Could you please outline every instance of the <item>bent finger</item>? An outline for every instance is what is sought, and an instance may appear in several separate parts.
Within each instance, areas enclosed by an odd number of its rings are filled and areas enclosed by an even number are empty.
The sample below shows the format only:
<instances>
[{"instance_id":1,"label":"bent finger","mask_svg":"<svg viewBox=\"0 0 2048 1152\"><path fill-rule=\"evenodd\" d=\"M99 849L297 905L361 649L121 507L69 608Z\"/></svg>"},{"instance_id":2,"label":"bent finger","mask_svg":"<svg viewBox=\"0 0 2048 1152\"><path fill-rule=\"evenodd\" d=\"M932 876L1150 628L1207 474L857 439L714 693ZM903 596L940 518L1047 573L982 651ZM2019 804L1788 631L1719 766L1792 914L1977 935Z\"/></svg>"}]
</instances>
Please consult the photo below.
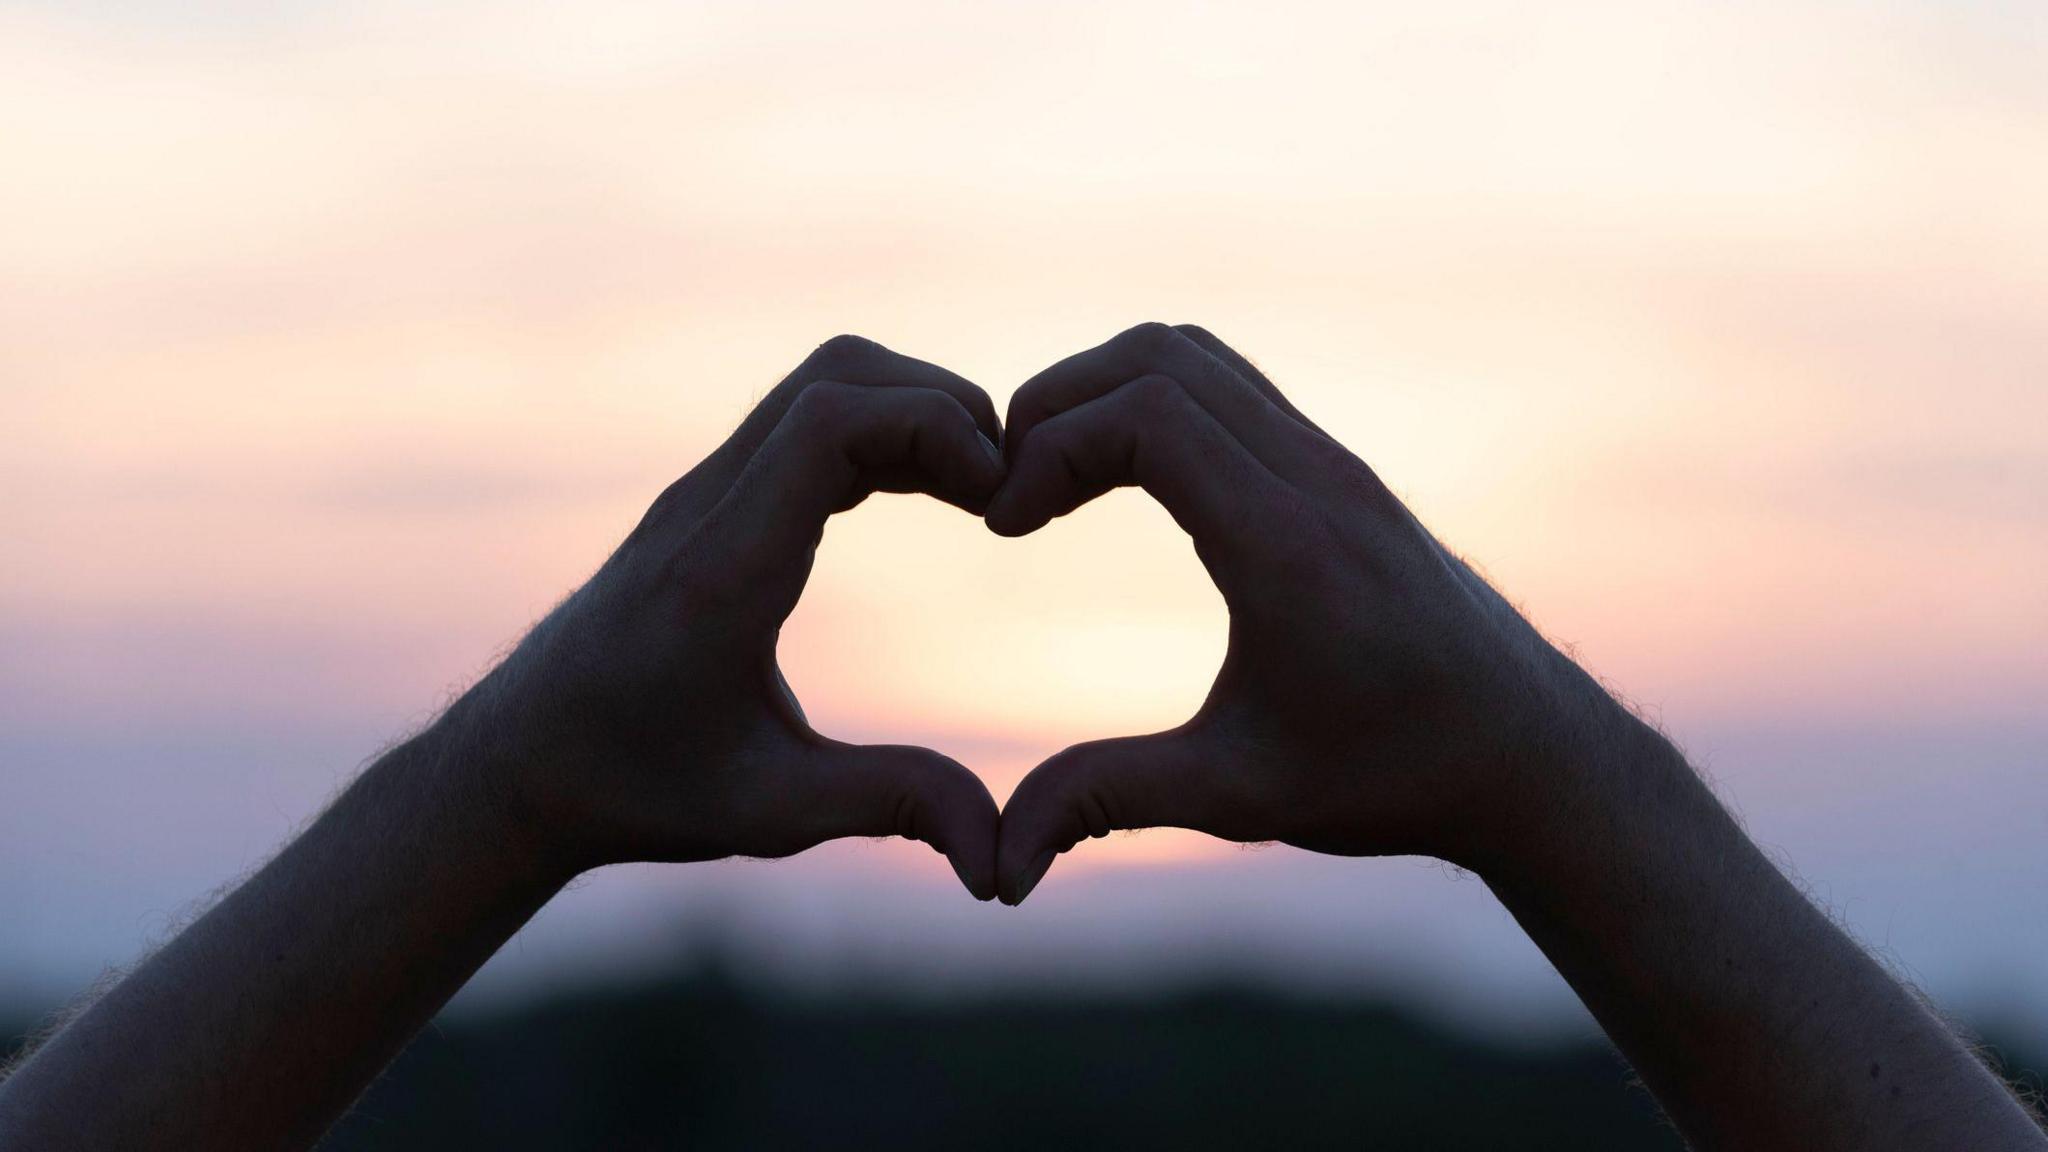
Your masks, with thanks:
<instances>
[{"instance_id":1,"label":"bent finger","mask_svg":"<svg viewBox=\"0 0 2048 1152\"><path fill-rule=\"evenodd\" d=\"M996 447L1001 445L1002 432L994 404L983 389L947 369L894 351L872 340L843 334L824 342L753 407L726 441L671 489L671 502L679 506L682 519L692 525L714 507L808 388L825 380L871 388L919 388L944 392L968 412L980 434Z\"/></svg>"},{"instance_id":2,"label":"bent finger","mask_svg":"<svg viewBox=\"0 0 2048 1152\"><path fill-rule=\"evenodd\" d=\"M1117 487L1138 485L1152 495L1194 539L1206 561L1212 553L1228 553L1256 535L1252 530L1286 502L1287 488L1168 376L1144 376L1043 422L1015 454L1007 477L990 502L985 519L993 531L1006 536L1021 536Z\"/></svg>"},{"instance_id":3,"label":"bent finger","mask_svg":"<svg viewBox=\"0 0 2048 1152\"><path fill-rule=\"evenodd\" d=\"M828 381L807 388L715 508L704 519L687 547L706 570L728 580L781 571L792 562L807 561L828 518L879 490L923 492L980 515L1004 474L1000 459L982 439L970 414L948 393L922 388L866 388Z\"/></svg>"},{"instance_id":4,"label":"bent finger","mask_svg":"<svg viewBox=\"0 0 2048 1152\"><path fill-rule=\"evenodd\" d=\"M1215 421L1266 466L1283 477L1296 467L1305 438L1318 436L1274 405L1263 392L1179 331L1165 324L1149 323L1131 328L1101 345L1062 360L1025 382L1010 400L1007 444L1014 459L1040 425L1060 414L1109 393L1131 379L1158 373L1174 378Z\"/></svg>"}]
</instances>

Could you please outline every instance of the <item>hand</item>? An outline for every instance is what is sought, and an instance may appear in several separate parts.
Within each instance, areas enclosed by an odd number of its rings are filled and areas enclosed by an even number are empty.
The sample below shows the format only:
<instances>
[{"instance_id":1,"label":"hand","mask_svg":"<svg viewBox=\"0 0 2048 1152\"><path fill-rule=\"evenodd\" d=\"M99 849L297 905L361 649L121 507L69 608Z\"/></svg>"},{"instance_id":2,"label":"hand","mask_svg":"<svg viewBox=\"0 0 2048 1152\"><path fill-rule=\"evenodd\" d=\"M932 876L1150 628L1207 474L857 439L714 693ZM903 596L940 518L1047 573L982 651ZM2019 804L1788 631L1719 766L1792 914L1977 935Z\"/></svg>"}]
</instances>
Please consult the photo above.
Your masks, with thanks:
<instances>
[{"instance_id":1,"label":"hand","mask_svg":"<svg viewBox=\"0 0 2048 1152\"><path fill-rule=\"evenodd\" d=\"M1230 612L1229 651L1200 712L1171 732L1076 745L1042 764L1021 781L1002 813L997 873L1003 901L1021 902L1061 851L1111 830L1176 825L1240 842L1277 841L1333 855L1429 854L1476 867L1528 828L1530 812L1555 805L1541 783L1547 755L1581 725L1633 722L1602 689L1546 641L1476 574L1437 542L1366 465L1306 419L1245 359L1200 328L1146 324L1048 368L1021 387L1009 407L1008 477L988 507L985 521L999 535L1021 536L1119 486L1141 485L1187 530Z\"/></svg>"},{"instance_id":2,"label":"hand","mask_svg":"<svg viewBox=\"0 0 2048 1152\"><path fill-rule=\"evenodd\" d=\"M897 835L924 841L948 856L963 884L980 899L991 899L997 810L984 785L960 764L922 747L848 746L811 730L775 662L778 629L799 600L826 520L877 492L925 492L979 515L1002 475L994 408L982 390L948 372L857 338L841 336L823 345L756 407L730 439L657 499L634 531L591 579L548 616L449 716L496 750L493 789L538 845L574 871L621 860L694 861L737 855L780 858L836 837Z\"/></svg>"}]
</instances>

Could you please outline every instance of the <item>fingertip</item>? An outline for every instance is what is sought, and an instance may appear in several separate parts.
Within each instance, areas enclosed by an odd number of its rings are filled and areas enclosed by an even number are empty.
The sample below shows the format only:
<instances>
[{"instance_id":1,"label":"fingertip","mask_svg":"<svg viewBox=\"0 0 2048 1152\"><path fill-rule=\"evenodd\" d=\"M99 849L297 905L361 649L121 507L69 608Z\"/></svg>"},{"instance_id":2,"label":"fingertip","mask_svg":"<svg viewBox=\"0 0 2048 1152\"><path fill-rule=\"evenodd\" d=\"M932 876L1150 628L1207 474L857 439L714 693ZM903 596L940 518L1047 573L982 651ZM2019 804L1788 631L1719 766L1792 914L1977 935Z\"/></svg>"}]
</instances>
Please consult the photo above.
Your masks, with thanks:
<instances>
[{"instance_id":1,"label":"fingertip","mask_svg":"<svg viewBox=\"0 0 2048 1152\"><path fill-rule=\"evenodd\" d=\"M977 901L986 902L996 897L998 891L995 824L998 818L991 799L985 823L988 832L980 835L972 834L948 837L955 842L945 854L961 884Z\"/></svg>"},{"instance_id":2,"label":"fingertip","mask_svg":"<svg viewBox=\"0 0 2048 1152\"><path fill-rule=\"evenodd\" d=\"M1059 853L1053 849L1046 849L1033 858L1032 862L1012 879L1002 901L1009 906L1018 906L1030 895L1049 870Z\"/></svg>"},{"instance_id":3,"label":"fingertip","mask_svg":"<svg viewBox=\"0 0 2048 1152\"><path fill-rule=\"evenodd\" d=\"M975 438L982 452L982 462L975 467L979 475L970 482L970 493L961 506L975 516L982 517L992 505L1007 476L1007 467L1001 451L987 435L977 429Z\"/></svg>"},{"instance_id":4,"label":"fingertip","mask_svg":"<svg viewBox=\"0 0 2048 1152\"><path fill-rule=\"evenodd\" d=\"M1024 536L1040 525L1032 523L1021 508L1017 489L1012 486L1014 473L1006 476L1003 484L993 493L983 514L983 519L990 530L998 536L1012 538Z\"/></svg>"},{"instance_id":5,"label":"fingertip","mask_svg":"<svg viewBox=\"0 0 2048 1152\"><path fill-rule=\"evenodd\" d=\"M1055 757L1027 773L1010 795L1000 814L995 862L999 897L1005 905L1015 906L1022 903L1040 881L1063 846L1070 846L1075 839L1062 837L1060 816L1064 809Z\"/></svg>"},{"instance_id":6,"label":"fingertip","mask_svg":"<svg viewBox=\"0 0 2048 1152\"><path fill-rule=\"evenodd\" d=\"M1004 434L1003 425L993 401L984 390L963 378L959 378L966 391L962 401L974 422L977 432L999 448Z\"/></svg>"},{"instance_id":7,"label":"fingertip","mask_svg":"<svg viewBox=\"0 0 2048 1152\"><path fill-rule=\"evenodd\" d=\"M1015 511L1014 506L1001 501L1000 494L992 500L983 515L984 522L994 534L1007 538L1015 538L1027 535L1036 527Z\"/></svg>"},{"instance_id":8,"label":"fingertip","mask_svg":"<svg viewBox=\"0 0 2048 1152\"><path fill-rule=\"evenodd\" d=\"M978 902L987 902L996 898L996 887L992 876L976 877L969 868L960 861L949 856L949 862L962 885Z\"/></svg>"},{"instance_id":9,"label":"fingertip","mask_svg":"<svg viewBox=\"0 0 2048 1152\"><path fill-rule=\"evenodd\" d=\"M934 446L926 464L933 481L931 494L976 516L982 515L1002 483L1005 471L1000 452L982 429L970 419L963 422L966 436L949 427L940 447Z\"/></svg>"},{"instance_id":10,"label":"fingertip","mask_svg":"<svg viewBox=\"0 0 2048 1152\"><path fill-rule=\"evenodd\" d=\"M997 893L997 859L1000 812L984 782L963 764L937 753L930 754L938 764L939 790L949 794L940 804L942 832L933 847L944 854L964 888L979 901L993 900Z\"/></svg>"}]
</instances>

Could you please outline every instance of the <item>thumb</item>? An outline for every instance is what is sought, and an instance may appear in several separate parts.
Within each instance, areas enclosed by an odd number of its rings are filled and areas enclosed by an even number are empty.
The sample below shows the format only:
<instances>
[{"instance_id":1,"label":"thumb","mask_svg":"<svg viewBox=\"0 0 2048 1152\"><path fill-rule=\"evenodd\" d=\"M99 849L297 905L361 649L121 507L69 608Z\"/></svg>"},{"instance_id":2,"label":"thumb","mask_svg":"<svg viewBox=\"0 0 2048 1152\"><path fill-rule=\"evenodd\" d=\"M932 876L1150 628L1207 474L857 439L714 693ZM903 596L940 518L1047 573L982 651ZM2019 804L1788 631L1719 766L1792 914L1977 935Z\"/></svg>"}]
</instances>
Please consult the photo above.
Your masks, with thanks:
<instances>
[{"instance_id":1,"label":"thumb","mask_svg":"<svg viewBox=\"0 0 2048 1152\"><path fill-rule=\"evenodd\" d=\"M1104 837L1112 830L1168 826L1209 830L1221 795L1211 750L1203 747L1189 728L1151 735L1078 744L1053 756L1023 777L1002 811L996 856L997 891L1004 903L1017 905L1030 893L1058 855L1087 837Z\"/></svg>"},{"instance_id":2,"label":"thumb","mask_svg":"<svg viewBox=\"0 0 2048 1152\"><path fill-rule=\"evenodd\" d=\"M985 785L969 769L933 750L915 746L846 744L828 740L816 749L805 771L806 808L818 816L817 840L856 836L897 836L924 842L947 857L964 886L980 901L995 897L995 852L998 810Z\"/></svg>"}]
</instances>

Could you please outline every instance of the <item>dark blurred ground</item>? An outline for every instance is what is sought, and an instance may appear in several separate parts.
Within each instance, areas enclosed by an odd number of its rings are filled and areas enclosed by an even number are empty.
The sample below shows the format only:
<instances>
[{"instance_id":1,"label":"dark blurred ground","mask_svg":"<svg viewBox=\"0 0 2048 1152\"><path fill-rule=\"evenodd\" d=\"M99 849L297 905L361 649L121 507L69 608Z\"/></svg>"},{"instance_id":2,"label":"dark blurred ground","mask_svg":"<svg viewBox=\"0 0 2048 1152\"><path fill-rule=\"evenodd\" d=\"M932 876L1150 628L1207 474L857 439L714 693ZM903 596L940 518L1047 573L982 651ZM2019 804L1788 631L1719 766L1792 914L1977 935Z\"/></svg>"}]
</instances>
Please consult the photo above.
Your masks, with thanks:
<instances>
[{"instance_id":1,"label":"dark blurred ground","mask_svg":"<svg viewBox=\"0 0 2048 1152\"><path fill-rule=\"evenodd\" d=\"M557 998L496 1016L439 1022L411 1047L325 1144L327 1149L947 1148L1305 1148L1370 1145L1420 1149L1648 1149L1681 1147L1621 1061L1597 1042L1529 1050L1475 1041L1383 1007L1309 1002L1225 987L1155 1000L1088 998L919 1003L901 999L830 999L765 992L708 969L672 982ZM2007 1048L2008 1065L2040 1071L2045 1065Z\"/></svg>"}]
</instances>

